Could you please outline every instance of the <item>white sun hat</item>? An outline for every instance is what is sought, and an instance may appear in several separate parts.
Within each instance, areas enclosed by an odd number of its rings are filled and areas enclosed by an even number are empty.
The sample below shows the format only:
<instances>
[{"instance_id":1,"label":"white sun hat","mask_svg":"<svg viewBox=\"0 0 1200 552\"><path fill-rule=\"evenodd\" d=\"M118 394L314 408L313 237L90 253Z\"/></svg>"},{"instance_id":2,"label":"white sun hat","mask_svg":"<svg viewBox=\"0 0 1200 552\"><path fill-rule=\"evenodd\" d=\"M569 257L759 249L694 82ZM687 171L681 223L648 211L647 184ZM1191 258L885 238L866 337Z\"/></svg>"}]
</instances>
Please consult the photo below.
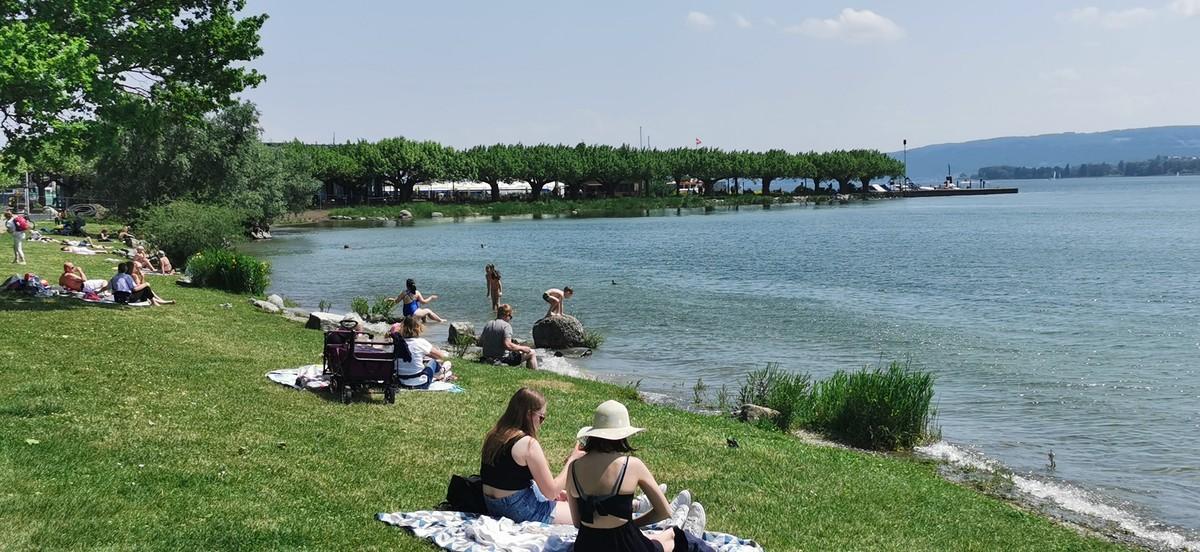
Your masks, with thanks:
<instances>
[{"instance_id":1,"label":"white sun hat","mask_svg":"<svg viewBox=\"0 0 1200 552\"><path fill-rule=\"evenodd\" d=\"M621 403L614 400L609 400L599 405L595 410L592 426L582 428L577 434L577 437L593 437L610 440L620 440L645 430L630 425L627 408Z\"/></svg>"}]
</instances>

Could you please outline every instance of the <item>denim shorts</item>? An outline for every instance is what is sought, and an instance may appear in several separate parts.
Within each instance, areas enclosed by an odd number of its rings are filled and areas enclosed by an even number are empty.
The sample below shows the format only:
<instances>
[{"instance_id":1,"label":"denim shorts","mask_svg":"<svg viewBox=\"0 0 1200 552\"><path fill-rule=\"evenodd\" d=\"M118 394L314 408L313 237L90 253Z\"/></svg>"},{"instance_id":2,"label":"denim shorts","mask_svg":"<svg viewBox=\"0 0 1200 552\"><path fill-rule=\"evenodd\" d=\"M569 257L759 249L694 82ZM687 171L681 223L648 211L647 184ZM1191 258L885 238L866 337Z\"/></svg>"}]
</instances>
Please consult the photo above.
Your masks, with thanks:
<instances>
[{"instance_id":1,"label":"denim shorts","mask_svg":"<svg viewBox=\"0 0 1200 552\"><path fill-rule=\"evenodd\" d=\"M529 487L501 499L494 499L485 495L484 499L489 515L506 517L516 522L535 521L549 524L552 520L556 503L548 499L537 489L536 485L532 483Z\"/></svg>"}]
</instances>

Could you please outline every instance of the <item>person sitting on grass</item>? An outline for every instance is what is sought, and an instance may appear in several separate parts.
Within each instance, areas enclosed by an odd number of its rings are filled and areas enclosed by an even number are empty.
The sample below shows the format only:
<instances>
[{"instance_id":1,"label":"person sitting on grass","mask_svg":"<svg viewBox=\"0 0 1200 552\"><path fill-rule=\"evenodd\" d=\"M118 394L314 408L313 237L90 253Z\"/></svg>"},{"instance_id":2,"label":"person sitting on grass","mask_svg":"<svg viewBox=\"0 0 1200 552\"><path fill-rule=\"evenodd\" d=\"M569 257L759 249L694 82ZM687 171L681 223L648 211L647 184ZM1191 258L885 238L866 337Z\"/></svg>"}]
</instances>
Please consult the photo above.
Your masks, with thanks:
<instances>
[{"instance_id":1,"label":"person sitting on grass","mask_svg":"<svg viewBox=\"0 0 1200 552\"><path fill-rule=\"evenodd\" d=\"M568 298L573 297L573 289L567 285L562 289L552 288L543 293L542 299L549 304L549 308L545 317L558 316L563 315L563 302Z\"/></svg>"},{"instance_id":2,"label":"person sitting on grass","mask_svg":"<svg viewBox=\"0 0 1200 552\"><path fill-rule=\"evenodd\" d=\"M134 242L135 238L131 231L129 226L124 226L118 233L117 237L119 241L123 243L129 247L134 247Z\"/></svg>"},{"instance_id":3,"label":"person sitting on grass","mask_svg":"<svg viewBox=\"0 0 1200 552\"><path fill-rule=\"evenodd\" d=\"M157 260L159 264L159 273L166 275L176 274L172 264L164 251L160 249L157 252Z\"/></svg>"},{"instance_id":4,"label":"person sitting on grass","mask_svg":"<svg viewBox=\"0 0 1200 552\"><path fill-rule=\"evenodd\" d=\"M108 242L112 240L107 229L103 227L100 231L97 240L103 242Z\"/></svg>"},{"instance_id":5,"label":"person sitting on grass","mask_svg":"<svg viewBox=\"0 0 1200 552\"><path fill-rule=\"evenodd\" d=\"M114 301L121 304L129 303L132 296L135 284L131 276L129 275L130 269L129 263L123 262L118 264L117 268L117 272L109 282L109 286L113 295Z\"/></svg>"},{"instance_id":6,"label":"person sitting on grass","mask_svg":"<svg viewBox=\"0 0 1200 552\"><path fill-rule=\"evenodd\" d=\"M430 309L423 306L437 299L437 295L424 296L417 290L414 279L406 279L406 288L396 297L395 302L402 305L402 314L405 316L413 316L424 321L431 319L435 322L443 322L445 321Z\"/></svg>"},{"instance_id":7,"label":"person sitting on grass","mask_svg":"<svg viewBox=\"0 0 1200 552\"><path fill-rule=\"evenodd\" d=\"M628 438L644 429L631 426L627 409L620 402L609 400L596 407L592 426L581 429L577 436L586 439L581 457L567 465L567 493L572 522L579 530L573 549L578 552L679 552L713 551L702 539L707 517L701 504L691 502L690 493L681 493L674 502L669 505L661 488L643 461L631 454L635 450L628 444ZM635 518L634 494L639 488L649 500L652 510ZM648 536L641 533L640 528L669 518L672 528Z\"/></svg>"},{"instance_id":8,"label":"person sitting on grass","mask_svg":"<svg viewBox=\"0 0 1200 552\"><path fill-rule=\"evenodd\" d=\"M108 288L109 283L102 279L88 279L82 268L77 266L70 262L65 262L63 268L63 272L59 279L59 285L71 291L77 292L98 294L104 291Z\"/></svg>"},{"instance_id":9,"label":"person sitting on grass","mask_svg":"<svg viewBox=\"0 0 1200 552\"><path fill-rule=\"evenodd\" d=\"M488 322L480 332L479 343L482 349L481 361L494 364L506 364L510 366L516 366L525 363L529 369L537 370L538 366L536 353L531 347L515 344L512 340L512 327L510 323L513 317L513 308L507 304L501 304L497 309L496 319Z\"/></svg>"},{"instance_id":10,"label":"person sitting on grass","mask_svg":"<svg viewBox=\"0 0 1200 552\"><path fill-rule=\"evenodd\" d=\"M534 521L543 523L570 524L572 518L566 502L565 486L567 470L573 461L582 456L583 452L577 447L572 450L561 473L556 477L552 475L550 465L538 440L539 431L547 416L546 399L537 391L522 387L511 398L504 413L487 434L483 445L480 470L485 505L489 515L508 518L516 522Z\"/></svg>"},{"instance_id":11,"label":"person sitting on grass","mask_svg":"<svg viewBox=\"0 0 1200 552\"><path fill-rule=\"evenodd\" d=\"M439 373L451 370L451 364L448 360L449 354L435 347L427 340L420 337L423 331L423 324L414 316L405 316L401 322L392 325L391 330L393 344L395 372L402 387L417 389L427 389Z\"/></svg>"},{"instance_id":12,"label":"person sitting on grass","mask_svg":"<svg viewBox=\"0 0 1200 552\"><path fill-rule=\"evenodd\" d=\"M145 280L143 271L142 264L136 261L131 261L125 264L130 264L130 275L135 283L133 291L134 295L143 298L139 300L148 300L154 305L165 305L174 304L174 300L165 300L152 291L149 285Z\"/></svg>"},{"instance_id":13,"label":"person sitting on grass","mask_svg":"<svg viewBox=\"0 0 1200 552\"><path fill-rule=\"evenodd\" d=\"M131 259L135 263L140 265L144 269L152 272L155 270L146 252L145 247L140 245L135 248L134 254Z\"/></svg>"}]
</instances>

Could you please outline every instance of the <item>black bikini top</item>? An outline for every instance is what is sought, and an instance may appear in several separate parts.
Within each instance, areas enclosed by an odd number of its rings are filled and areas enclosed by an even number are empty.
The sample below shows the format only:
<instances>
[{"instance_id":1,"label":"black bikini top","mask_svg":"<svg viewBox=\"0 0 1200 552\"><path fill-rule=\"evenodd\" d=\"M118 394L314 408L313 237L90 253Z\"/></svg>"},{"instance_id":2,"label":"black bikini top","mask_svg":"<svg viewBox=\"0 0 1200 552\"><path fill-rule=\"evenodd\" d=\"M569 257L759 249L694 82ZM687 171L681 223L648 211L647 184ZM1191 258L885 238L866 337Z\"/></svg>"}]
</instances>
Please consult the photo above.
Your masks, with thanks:
<instances>
[{"instance_id":1,"label":"black bikini top","mask_svg":"<svg viewBox=\"0 0 1200 552\"><path fill-rule=\"evenodd\" d=\"M514 446L525 434L521 433L509 439L498 452L495 459L495 464L481 463L480 471L482 483L498 489L509 491L520 491L531 486L532 475L528 465L522 466L516 463L512 457L512 450Z\"/></svg>"},{"instance_id":2,"label":"black bikini top","mask_svg":"<svg viewBox=\"0 0 1200 552\"><path fill-rule=\"evenodd\" d=\"M590 496L585 494L579 485L574 467L572 467L572 479L578 493L579 513L582 522L593 523L595 515L606 515L628 520L633 520L633 494L618 494L629 462L629 457L625 456L626 460L621 469L613 490L610 494L601 496Z\"/></svg>"}]
</instances>

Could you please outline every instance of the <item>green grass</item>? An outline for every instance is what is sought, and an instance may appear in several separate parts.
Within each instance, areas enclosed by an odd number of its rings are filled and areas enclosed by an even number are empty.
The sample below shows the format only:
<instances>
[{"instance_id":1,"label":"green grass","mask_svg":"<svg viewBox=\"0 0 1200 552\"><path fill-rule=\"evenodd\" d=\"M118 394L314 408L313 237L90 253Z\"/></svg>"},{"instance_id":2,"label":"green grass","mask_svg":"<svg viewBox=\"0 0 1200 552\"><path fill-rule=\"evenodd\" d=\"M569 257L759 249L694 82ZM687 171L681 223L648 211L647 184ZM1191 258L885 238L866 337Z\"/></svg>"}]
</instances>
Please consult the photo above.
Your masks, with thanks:
<instances>
[{"instance_id":1,"label":"green grass","mask_svg":"<svg viewBox=\"0 0 1200 552\"><path fill-rule=\"evenodd\" d=\"M796 199L790 196L776 196L768 198L755 195L737 195L708 198L692 195L658 197L631 197L577 200L548 199L535 202L521 201L477 202L462 204L444 204L425 202L417 202L387 206L363 206L332 208L329 214L334 216L377 217L398 218L400 210L408 210L416 218L431 218L434 211L450 217L570 214L575 213L588 216L626 214L649 210L745 205L760 205L764 203L791 203Z\"/></svg>"},{"instance_id":2,"label":"green grass","mask_svg":"<svg viewBox=\"0 0 1200 552\"><path fill-rule=\"evenodd\" d=\"M16 550L147 549L180 550L250 549L433 550L427 543L374 520L376 512L433 508L443 497L450 473L476 473L481 439L517 386L539 387L550 401L543 442L551 457L564 459L578 427L590 423L592 409L604 399L629 396L629 389L521 369L456 363L466 394L401 393L395 405L385 405L380 397L344 406L320 394L290 390L268 382L263 376L269 370L318 362L322 335L279 317L259 313L241 297L214 290L182 288L152 276L157 292L179 304L153 308L106 308L73 301L0 299L0 448L0 548ZM937 477L933 464L803 444L792 437L729 420L639 403L629 405L633 422L650 429L633 442L656 476L674 489L689 488L707 508L710 528L757 539L770 550L1116 550L1116 545L1094 539ZM13 267L12 272L33 271L53 280L67 255L43 244L27 244L30 267ZM73 257L92 277L112 274L102 256ZM726 437L737 438L740 448L726 448Z\"/></svg>"}]
</instances>

